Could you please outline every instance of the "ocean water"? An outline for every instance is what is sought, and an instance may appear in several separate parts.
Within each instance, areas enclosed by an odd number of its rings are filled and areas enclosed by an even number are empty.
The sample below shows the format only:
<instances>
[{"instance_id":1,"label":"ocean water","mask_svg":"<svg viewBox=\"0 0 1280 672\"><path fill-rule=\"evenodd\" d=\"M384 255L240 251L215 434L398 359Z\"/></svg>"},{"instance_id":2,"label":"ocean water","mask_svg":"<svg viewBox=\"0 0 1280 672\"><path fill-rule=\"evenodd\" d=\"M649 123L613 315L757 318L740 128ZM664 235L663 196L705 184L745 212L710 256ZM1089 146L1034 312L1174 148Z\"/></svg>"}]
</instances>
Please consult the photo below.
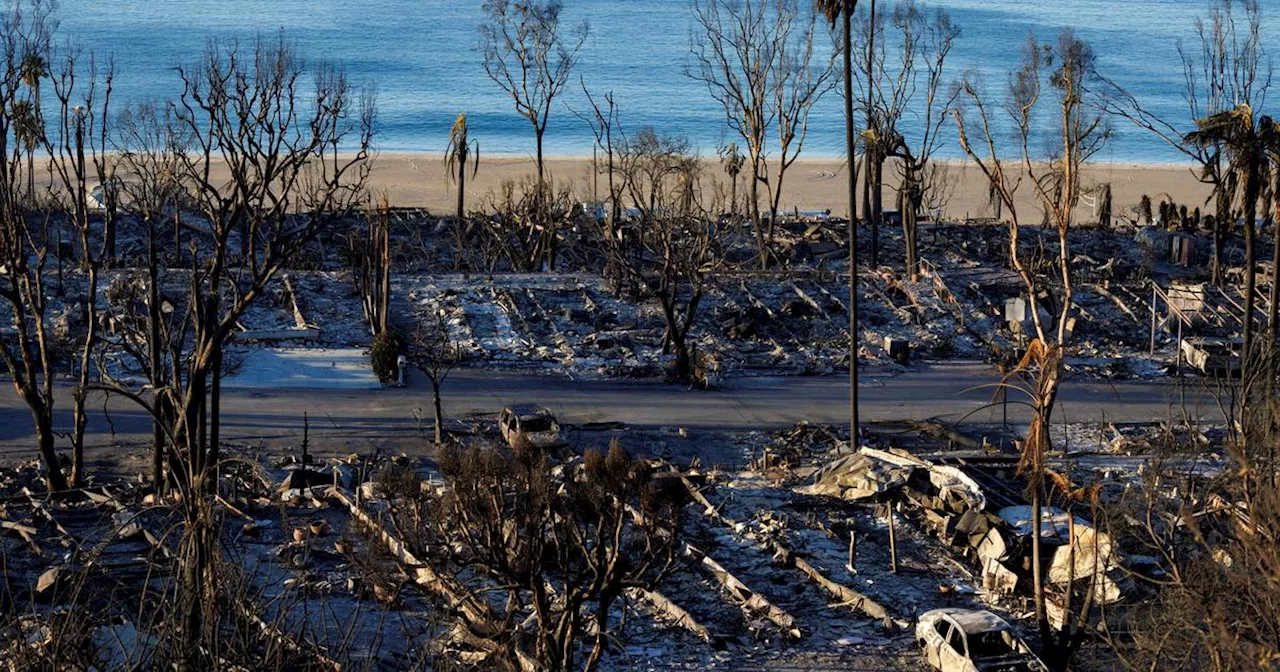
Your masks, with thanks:
<instances>
[{"instance_id":1,"label":"ocean water","mask_svg":"<svg viewBox=\"0 0 1280 672\"><path fill-rule=\"evenodd\" d=\"M210 38L225 42L282 34L309 59L341 62L355 81L377 87L379 107L378 146L384 151L441 152L455 114L465 111L483 153L533 153L533 134L528 122L514 113L510 99L484 73L479 46L480 0L61 0L58 6L59 35L116 62L118 99L122 102L170 100L181 91L174 65L196 63ZM953 77L966 70L977 70L994 90L999 88L1029 33L1047 41L1067 26L1093 45L1102 72L1137 94L1155 112L1173 119L1186 119L1178 39L1194 40L1194 18L1207 12L1209 0L943 0L924 7L945 7L962 30L948 66ZM710 155L727 136L722 112L702 85L686 76L693 19L689 0L565 0L565 22L589 21L590 34L577 69L593 92L612 90L621 108L625 129L651 126L663 132L687 136L699 150ZM575 82L554 109L545 147L548 154L581 155L591 152L591 131L572 111L587 112L585 100ZM835 157L843 155L843 121L838 89L822 99L813 114L804 156ZM1180 155L1125 122L1116 121L1114 139L1099 159L1152 164L1177 161ZM1269 16L1264 25L1264 43L1280 44L1280 22ZM952 157L960 150L948 144L941 152Z\"/></svg>"}]
</instances>

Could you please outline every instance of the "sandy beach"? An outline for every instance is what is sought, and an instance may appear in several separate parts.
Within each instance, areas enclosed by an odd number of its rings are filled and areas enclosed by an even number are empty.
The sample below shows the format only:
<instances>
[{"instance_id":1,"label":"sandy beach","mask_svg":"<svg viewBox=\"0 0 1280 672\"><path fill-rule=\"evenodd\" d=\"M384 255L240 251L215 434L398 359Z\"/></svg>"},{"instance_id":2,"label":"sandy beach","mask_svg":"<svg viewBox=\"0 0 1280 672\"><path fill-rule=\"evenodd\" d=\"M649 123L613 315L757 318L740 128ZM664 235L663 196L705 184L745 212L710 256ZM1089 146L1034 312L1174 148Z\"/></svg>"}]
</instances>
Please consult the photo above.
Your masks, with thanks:
<instances>
[{"instance_id":1,"label":"sandy beach","mask_svg":"<svg viewBox=\"0 0 1280 672\"><path fill-rule=\"evenodd\" d=\"M1144 193L1151 196L1154 205L1166 199L1191 208L1204 205L1210 189L1199 182L1189 166L1098 163L1088 166L1085 177L1086 185L1112 184L1115 218L1128 217ZM391 204L403 207L423 207L438 213L452 212L456 199L456 186L446 179L442 156L429 154L383 153L377 157L371 177L371 188L378 193L385 192ZM786 210L829 210L843 216L847 208L842 159L801 159L787 172L781 207ZM498 193L503 182L530 179L536 173L533 158L518 156L482 156L477 175L467 177L466 196L468 207L478 207ZM975 166L961 162L947 162L948 172L954 183L954 191L943 216L953 219L988 216L985 179ZM603 175L593 187L591 157L549 157L546 170L558 185L569 184L578 200L592 200L593 189L600 195L608 193ZM1030 183L1024 183L1018 192L1019 211L1025 221L1038 223L1040 214ZM703 179L712 178L727 185L728 179L717 162L708 160ZM885 208L894 208L895 195L887 188L885 195ZM1091 198L1080 204L1086 220L1091 218ZM891 186L897 182L894 170L889 166L885 171ZM745 189L740 176L739 193Z\"/></svg>"}]
</instances>

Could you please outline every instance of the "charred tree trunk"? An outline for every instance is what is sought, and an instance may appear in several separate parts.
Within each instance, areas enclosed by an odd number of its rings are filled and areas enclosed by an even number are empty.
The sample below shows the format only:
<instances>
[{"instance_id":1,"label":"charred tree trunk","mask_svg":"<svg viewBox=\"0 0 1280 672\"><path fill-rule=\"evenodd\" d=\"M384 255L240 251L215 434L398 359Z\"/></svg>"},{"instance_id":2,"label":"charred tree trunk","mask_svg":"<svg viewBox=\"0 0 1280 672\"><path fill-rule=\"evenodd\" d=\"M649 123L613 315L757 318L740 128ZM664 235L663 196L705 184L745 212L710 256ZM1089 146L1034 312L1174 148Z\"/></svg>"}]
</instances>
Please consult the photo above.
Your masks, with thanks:
<instances>
[{"instance_id":1,"label":"charred tree trunk","mask_svg":"<svg viewBox=\"0 0 1280 672\"><path fill-rule=\"evenodd\" d=\"M103 241L102 262L110 266L114 265L117 244L116 198L115 194L108 194L104 186L104 198L106 198L103 228Z\"/></svg>"},{"instance_id":2,"label":"charred tree trunk","mask_svg":"<svg viewBox=\"0 0 1280 672\"><path fill-rule=\"evenodd\" d=\"M871 182L871 231L872 235L871 246L871 263L873 268L878 267L879 251L879 230L883 214L883 171L884 159L878 151L873 152L873 161L871 165L871 172L867 175Z\"/></svg>"},{"instance_id":3,"label":"charred tree trunk","mask_svg":"<svg viewBox=\"0 0 1280 672\"><path fill-rule=\"evenodd\" d=\"M183 505L195 510L187 516L186 526L180 545L182 601L182 620L179 668L180 672L192 672L205 668L206 661L202 659L202 651L211 650L206 646L212 638L206 631L210 625L209 612L213 607L214 579L212 575L213 551L216 547L216 539L211 518L212 512L199 495L193 495L194 500Z\"/></svg>"},{"instance_id":4,"label":"charred tree trunk","mask_svg":"<svg viewBox=\"0 0 1280 672\"><path fill-rule=\"evenodd\" d=\"M763 217L759 208L759 184L761 180L759 172L759 159L752 159L755 163L752 171L751 186L749 190L749 197L751 201L749 207L756 235L759 259L761 270L767 270L771 265L771 256L769 242L765 237Z\"/></svg>"},{"instance_id":5,"label":"charred tree trunk","mask_svg":"<svg viewBox=\"0 0 1280 672\"><path fill-rule=\"evenodd\" d=\"M1213 240L1213 256L1211 264L1211 280L1217 287L1225 287L1224 259L1227 234L1230 230L1231 211L1231 194L1226 191L1224 186L1220 184L1216 186L1214 223L1212 232Z\"/></svg>"},{"instance_id":6,"label":"charred tree trunk","mask_svg":"<svg viewBox=\"0 0 1280 672\"><path fill-rule=\"evenodd\" d=\"M916 166L908 159L904 159L905 167L902 184L899 190L898 208L902 219L905 259L905 272L911 282L918 282L920 274L917 215L921 204Z\"/></svg>"},{"instance_id":7,"label":"charred tree trunk","mask_svg":"<svg viewBox=\"0 0 1280 672\"><path fill-rule=\"evenodd\" d=\"M443 441L443 417L441 395L441 383L437 381L437 377L433 377L432 381L434 420L434 440L437 446L442 445Z\"/></svg>"},{"instance_id":8,"label":"charred tree trunk","mask_svg":"<svg viewBox=\"0 0 1280 672\"><path fill-rule=\"evenodd\" d=\"M729 208L730 214L736 216L738 213L738 199L737 194L738 178L738 174L734 173L731 177L731 192Z\"/></svg>"},{"instance_id":9,"label":"charred tree trunk","mask_svg":"<svg viewBox=\"0 0 1280 672\"><path fill-rule=\"evenodd\" d=\"M389 233L389 222L384 219L380 223L380 227L378 243L379 284L378 295L377 317L379 334L389 330L390 264Z\"/></svg>"},{"instance_id":10,"label":"charred tree trunk","mask_svg":"<svg viewBox=\"0 0 1280 672\"><path fill-rule=\"evenodd\" d=\"M73 416L71 486L81 487L85 476L84 455L85 436L87 421L86 405L92 365L92 355L96 339L97 319L97 310L96 303L98 280L97 265L91 263L88 271L85 324L86 333L80 357L78 377L78 384L73 396Z\"/></svg>"},{"instance_id":11,"label":"charred tree trunk","mask_svg":"<svg viewBox=\"0 0 1280 672\"><path fill-rule=\"evenodd\" d=\"M218 493L220 450L220 406L222 367L223 345L219 342L213 352L211 365L212 371L212 381L209 399L209 410L206 422L209 428L209 442L207 448L207 469L209 476L210 493Z\"/></svg>"},{"instance_id":12,"label":"charred tree trunk","mask_svg":"<svg viewBox=\"0 0 1280 672\"><path fill-rule=\"evenodd\" d=\"M164 426L169 423L169 407L168 398L163 391L162 356L160 339L159 304L157 238L155 228L148 225L148 297L147 339L149 376L156 402L155 418L151 421L153 425L152 450L152 477L157 501L163 495L165 482L165 435Z\"/></svg>"},{"instance_id":13,"label":"charred tree trunk","mask_svg":"<svg viewBox=\"0 0 1280 672\"><path fill-rule=\"evenodd\" d=\"M153 421L152 450L152 482L157 501L165 494L167 480L166 473L166 438L164 427L172 422L172 407L166 393L157 390L155 400L155 411L156 417Z\"/></svg>"},{"instance_id":14,"label":"charred tree trunk","mask_svg":"<svg viewBox=\"0 0 1280 672\"><path fill-rule=\"evenodd\" d=\"M55 448L55 435L53 427L52 407L41 401L29 401L34 422L37 445L45 471L46 486L50 492L67 490L68 484L60 466Z\"/></svg>"},{"instance_id":15,"label":"charred tree trunk","mask_svg":"<svg viewBox=\"0 0 1280 672\"><path fill-rule=\"evenodd\" d=\"M84 480L84 439L87 422L86 408L87 386L87 381L76 388L73 394L73 414L72 455L70 478L70 486L74 488L82 487Z\"/></svg>"}]
</instances>

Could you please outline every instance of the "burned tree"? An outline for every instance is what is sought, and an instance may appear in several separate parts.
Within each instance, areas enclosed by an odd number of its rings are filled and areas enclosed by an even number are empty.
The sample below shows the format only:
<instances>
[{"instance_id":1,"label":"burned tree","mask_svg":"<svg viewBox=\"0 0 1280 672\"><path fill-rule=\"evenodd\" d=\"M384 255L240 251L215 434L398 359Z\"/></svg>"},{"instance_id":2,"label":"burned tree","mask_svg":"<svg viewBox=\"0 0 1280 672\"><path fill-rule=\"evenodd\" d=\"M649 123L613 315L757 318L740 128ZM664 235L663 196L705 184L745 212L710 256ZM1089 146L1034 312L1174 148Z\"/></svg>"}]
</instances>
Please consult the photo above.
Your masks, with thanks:
<instances>
[{"instance_id":1,"label":"burned tree","mask_svg":"<svg viewBox=\"0 0 1280 672\"><path fill-rule=\"evenodd\" d=\"M891 83L888 108L891 112L884 115L884 153L899 159L900 183L898 200L904 236L906 274L913 281L918 280L920 271L917 221L925 206L926 194L934 185L929 184L930 178L939 174L931 169L931 160L939 145L950 101L943 98L943 74L946 60L960 31L944 10L937 10L931 18L909 0L894 9L890 22L901 38L896 72L886 73ZM910 133L911 141L902 128L901 111L913 106L918 92L924 93L918 107L921 111L919 128Z\"/></svg>"},{"instance_id":2,"label":"burned tree","mask_svg":"<svg viewBox=\"0 0 1280 672\"><path fill-rule=\"evenodd\" d=\"M544 156L544 138L554 101L560 96L577 61L578 53L587 39L589 27L585 21L562 32L561 19L564 4L559 0L516 2L510 0L486 0L482 5L486 18L480 27L481 47L486 74L511 97L517 114L529 121L534 130L536 147L536 182L531 201L530 231L537 234L536 256L551 270L555 269L559 218L551 211L553 198L545 175Z\"/></svg>"},{"instance_id":3,"label":"burned tree","mask_svg":"<svg viewBox=\"0 0 1280 672\"><path fill-rule=\"evenodd\" d=\"M615 606L628 587L648 588L674 566L684 501L678 489L662 486L670 480L658 478L650 464L633 459L615 443L606 454L589 449L582 460L556 467L547 456L534 449L519 449L513 454L486 447L444 449L439 465L450 487L439 507L437 534L453 550L452 562L488 579L488 590L505 599L509 616L501 637L515 639L517 625L528 616L533 624L531 649L537 662L547 670L596 669L606 648ZM589 645L585 660L578 664L579 645Z\"/></svg>"},{"instance_id":4,"label":"burned tree","mask_svg":"<svg viewBox=\"0 0 1280 672\"><path fill-rule=\"evenodd\" d=\"M48 155L54 178L60 188L51 198L69 224L79 248L82 292L77 299L75 315L68 315L69 326L78 325L67 333L78 351L72 367L75 372L75 386L72 396L73 423L69 438L72 445L71 487L83 485L85 434L87 422L86 404L93 373L99 333L98 290L100 268L113 256L118 194L114 189L116 159L108 153L108 138L114 73L111 64L101 71L91 56L87 65L81 65L79 52L71 50L60 59L61 65L50 75L57 112L55 126L46 137L45 151ZM102 189L102 234L100 244L88 208L91 178L95 178Z\"/></svg>"},{"instance_id":5,"label":"burned tree","mask_svg":"<svg viewBox=\"0 0 1280 672\"><path fill-rule=\"evenodd\" d=\"M1036 411L1023 450L1021 467L1027 478L1033 513L1033 529L1041 529L1043 508L1046 497L1046 454L1050 449L1049 428L1063 372L1063 361L1074 304L1071 261L1068 235L1082 188L1082 168L1104 145L1111 134L1097 110L1101 106L1089 103L1098 80L1092 48L1066 29L1053 46L1028 42L1022 67L1014 76L1011 86L1012 106L1016 106L1023 168L1040 203L1057 232L1059 245L1058 264L1061 286L1055 338L1046 339L1044 334L1030 347L1017 370L1031 374ZM1064 669L1082 641L1083 634L1070 626L1053 633L1046 613L1040 544L1032 544L1037 616L1042 637L1054 663ZM1059 126L1059 146L1047 164L1031 154L1032 112L1039 102L1046 77L1054 98Z\"/></svg>"},{"instance_id":6,"label":"burned tree","mask_svg":"<svg viewBox=\"0 0 1280 672\"><path fill-rule=\"evenodd\" d=\"M575 219L574 206L568 189L542 191L530 180L519 182L507 181L502 184L500 192L492 197L487 207L495 215L476 227L474 234L479 240L478 245L484 253L483 265L488 269L499 268L504 260L510 269L517 272L532 272L542 269L553 270L554 265L556 242L562 229L568 228Z\"/></svg>"},{"instance_id":7,"label":"burned tree","mask_svg":"<svg viewBox=\"0 0 1280 672\"><path fill-rule=\"evenodd\" d=\"M57 376L49 301L51 293L45 287L45 269L51 253L57 254L56 243L51 244L50 227L53 214L29 210L26 206L23 172L21 166L23 149L21 125L27 119L13 117L22 86L17 59L34 43L47 53L46 13L36 5L28 13L25 7L18 7L5 16L4 52L7 62L0 80L0 193L0 292L11 313L12 331L0 331L0 352L14 389L31 411L37 446L49 491L64 490L68 484L57 457L53 424L54 384Z\"/></svg>"},{"instance_id":8,"label":"burned tree","mask_svg":"<svg viewBox=\"0 0 1280 672\"><path fill-rule=\"evenodd\" d=\"M84 477L83 453L86 417L85 408L97 336L97 275L102 254L97 248L86 202L90 177L104 178L108 171L105 147L112 75L109 69L100 73L91 63L86 68L73 48L57 55L51 46L52 24L47 4L15 3L4 17L5 34L0 43L7 64L0 78L0 224L0 291L12 318L12 331L0 332L0 355L14 388L31 412L37 447L50 491L80 485ZM55 380L68 372L77 375L73 396L72 459L70 479L63 473L56 451L54 425ZM66 304L61 315L55 315L46 283L47 262L57 259L60 273L65 252L59 244L68 228L80 251L83 278L73 278L73 293L67 296L63 282L59 292ZM47 154L62 189L37 207L31 193L31 152L37 148ZM57 102L53 119L16 103L25 100L35 106L40 79L53 80ZM26 181L21 167L24 150L28 160ZM38 133L27 127L34 117L39 123ZM56 72L47 65L56 56L59 62Z\"/></svg>"},{"instance_id":9,"label":"burned tree","mask_svg":"<svg viewBox=\"0 0 1280 672\"><path fill-rule=\"evenodd\" d=\"M462 359L462 351L451 335L444 314L440 313L425 315L419 318L407 344L408 356L413 366L426 375L432 387L434 420L434 441L438 447L443 444L443 415L441 399L441 388L448 376Z\"/></svg>"},{"instance_id":10,"label":"burned tree","mask_svg":"<svg viewBox=\"0 0 1280 672\"><path fill-rule=\"evenodd\" d=\"M599 227L601 248L605 258L603 275L618 295L630 293L635 278L628 277L629 266L626 261L629 245L621 225L623 196L627 188L624 158L627 154L628 140L623 130L620 112L611 90L598 99L589 90L583 81L582 86L584 94L591 108L590 115L578 114L579 118L587 122L595 139L596 150L605 155L605 166L603 170L607 180L609 193L608 209L601 218L597 213L595 218Z\"/></svg>"},{"instance_id":11,"label":"burned tree","mask_svg":"<svg viewBox=\"0 0 1280 672\"><path fill-rule=\"evenodd\" d=\"M561 94L576 63L578 54L588 35L588 24L583 22L562 32L561 19L564 4L559 0L516 2L509 0L486 0L482 5L486 21L480 25L481 47L486 74L512 98L517 113L531 124L535 133L537 182L539 190L545 188L543 142L554 100Z\"/></svg>"},{"instance_id":12,"label":"burned tree","mask_svg":"<svg viewBox=\"0 0 1280 672\"><path fill-rule=\"evenodd\" d=\"M187 295L176 308L181 311L165 390L150 397L118 383L108 390L132 399L157 419L165 417L159 399L169 399L173 405L163 428L168 448L169 474L180 491L184 526L180 545L181 657L189 668L203 667L205 656L217 656L216 624L218 523L212 505L218 477L222 352L240 317L299 250L329 226L355 214L363 204L374 114L371 97L357 95L341 69L317 67L312 81L302 84L308 68L287 43L258 41L248 50L211 44L196 67L179 66L183 95L173 106L172 121L189 146L177 145L175 161L151 162L158 170L174 164L183 189L200 215L183 224L188 242L188 266L182 273Z\"/></svg>"},{"instance_id":13,"label":"burned tree","mask_svg":"<svg viewBox=\"0 0 1280 672\"><path fill-rule=\"evenodd\" d=\"M633 138L624 139L620 159L623 187L632 204L642 219L651 218L657 215L659 208L666 210L678 206L672 192L673 184L686 166L685 161L691 156L691 144L685 136L660 134L651 127L641 127Z\"/></svg>"},{"instance_id":14,"label":"burned tree","mask_svg":"<svg viewBox=\"0 0 1280 672\"><path fill-rule=\"evenodd\" d=\"M376 337L388 330L390 291L390 206L384 194L380 204L365 211L364 225L348 233L347 245L353 281L360 296L364 314L372 335Z\"/></svg>"},{"instance_id":15,"label":"burned tree","mask_svg":"<svg viewBox=\"0 0 1280 672\"><path fill-rule=\"evenodd\" d=\"M807 137L809 114L819 99L832 88L835 52L825 57L815 53L816 15L808 5L803 11L796 0L694 0L696 28L690 40L694 63L686 71L689 77L704 84L724 112L727 127L742 140L749 174L747 213L753 223L761 268L768 268L773 262L773 235L786 172L798 158ZM767 224L759 203L759 187L764 184L769 205ZM771 176L769 166L771 152L777 151L777 169Z\"/></svg>"},{"instance_id":16,"label":"burned tree","mask_svg":"<svg viewBox=\"0 0 1280 672\"><path fill-rule=\"evenodd\" d=\"M738 215L738 182L745 159L736 142L731 142L720 147L718 151L723 168L730 179L731 188L728 212L734 215Z\"/></svg>"},{"instance_id":17,"label":"burned tree","mask_svg":"<svg viewBox=\"0 0 1280 672\"><path fill-rule=\"evenodd\" d=\"M1064 371L1064 359L1073 307L1071 256L1068 238L1080 192L1082 167L1105 143L1110 133L1096 110L1101 107L1093 97L1097 78L1092 50L1069 31L1063 31L1054 45L1043 45L1031 38L1024 49L1022 65L1011 75L1005 110L1017 132L1019 161L1012 169L998 152L998 142L984 95L971 76L959 85L959 99L964 104L953 112L963 150L976 163L1007 210L1010 218L1010 261L1026 286L1035 336L1021 360L1005 377L1001 386L1026 393L1033 409L1032 421L1021 449L1020 471L1027 481L1027 494L1032 506L1032 530L1042 530L1043 511L1049 492L1046 456L1050 449L1049 427ZM1024 265L1019 246L1019 214L1013 197L1024 175L1058 235L1057 269L1059 276L1056 329L1046 328L1039 314L1039 296L1048 284ZM1045 605L1046 595L1040 545L1032 544L1032 572L1037 620L1049 663L1064 670L1084 637L1080 627L1066 627L1056 632L1052 629ZM1059 148L1046 160L1033 154L1031 138L1036 137L1036 111L1053 103ZM971 106L976 111L977 129L964 109ZM1072 608L1068 598L1066 612Z\"/></svg>"},{"instance_id":18,"label":"burned tree","mask_svg":"<svg viewBox=\"0 0 1280 672\"><path fill-rule=\"evenodd\" d=\"M854 76L859 83L861 90L857 96L865 116L865 126L862 132L864 174L863 185L863 218L871 227L871 264L873 268L879 266L879 228L883 218L883 165L886 159L885 150L887 116L897 111L885 108L881 86L884 60L884 42L881 38L884 31L884 15L877 12L876 0L870 0L868 17L861 22L860 31L864 47L862 57L858 62L862 72L855 71Z\"/></svg>"},{"instance_id":19,"label":"burned tree","mask_svg":"<svg viewBox=\"0 0 1280 672\"><path fill-rule=\"evenodd\" d=\"M173 320L177 313L174 298L165 295L160 288L165 246L171 228L175 243L172 253L181 253L176 244L182 232L182 212L187 199L181 181L179 157L190 144L175 122L173 108L152 104L144 104L123 111L119 119L117 133L117 150L124 170L132 177L122 184L122 209L137 218L145 230L146 239L145 276L138 278L123 278L107 288L106 327L114 337L114 346L125 354L117 358L120 370L147 380L153 394L152 481L157 495L163 493L166 482L166 428L172 424L176 401L167 394L172 388L173 365L179 355L181 344L173 338L183 330ZM104 366L103 378L112 377Z\"/></svg>"},{"instance_id":20,"label":"burned tree","mask_svg":"<svg viewBox=\"0 0 1280 672\"><path fill-rule=\"evenodd\" d=\"M627 180L641 185L632 187L635 193L654 197L649 208L644 209L629 234L635 245L634 253L621 255L628 268L629 276L638 280L644 293L657 300L661 306L666 324L663 340L663 353L674 355L673 381L683 384L706 383L705 374L690 338L704 292L712 274L722 259L721 240L723 233L718 218L710 214L717 209L703 207L698 188L701 166L697 158L687 154L659 151L640 165L661 165L629 174Z\"/></svg>"}]
</instances>

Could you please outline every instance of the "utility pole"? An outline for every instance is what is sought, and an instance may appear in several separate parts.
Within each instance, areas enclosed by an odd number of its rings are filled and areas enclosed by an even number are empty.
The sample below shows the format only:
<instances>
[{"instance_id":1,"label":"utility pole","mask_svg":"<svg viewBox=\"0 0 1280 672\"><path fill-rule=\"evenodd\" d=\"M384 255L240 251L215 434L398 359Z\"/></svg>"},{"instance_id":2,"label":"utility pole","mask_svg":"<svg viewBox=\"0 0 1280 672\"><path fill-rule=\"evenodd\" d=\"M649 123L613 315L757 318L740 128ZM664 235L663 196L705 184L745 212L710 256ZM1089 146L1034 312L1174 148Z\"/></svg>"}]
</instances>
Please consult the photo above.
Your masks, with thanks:
<instances>
[{"instance_id":1,"label":"utility pole","mask_svg":"<svg viewBox=\"0 0 1280 672\"><path fill-rule=\"evenodd\" d=\"M852 46L851 19L858 0L848 0L843 9L844 52L843 57L844 75L844 93L847 167L848 173L848 194L849 288L850 292L849 317L850 350L849 354L850 398L850 449L857 450L859 446L858 381L858 360L859 342L857 276L857 232L858 226L856 208L855 147L852 82Z\"/></svg>"},{"instance_id":2,"label":"utility pole","mask_svg":"<svg viewBox=\"0 0 1280 672\"><path fill-rule=\"evenodd\" d=\"M869 17L867 45L867 105L866 105L868 145L864 154L867 160L864 179L868 185L868 194L863 206L869 206L869 217L872 230L872 254L871 261L873 268L878 266L879 246L879 228L882 212L880 189L880 144L882 140L879 136L875 115L874 102L875 75L874 68L875 59L876 5L875 0L871 0Z\"/></svg>"}]
</instances>

